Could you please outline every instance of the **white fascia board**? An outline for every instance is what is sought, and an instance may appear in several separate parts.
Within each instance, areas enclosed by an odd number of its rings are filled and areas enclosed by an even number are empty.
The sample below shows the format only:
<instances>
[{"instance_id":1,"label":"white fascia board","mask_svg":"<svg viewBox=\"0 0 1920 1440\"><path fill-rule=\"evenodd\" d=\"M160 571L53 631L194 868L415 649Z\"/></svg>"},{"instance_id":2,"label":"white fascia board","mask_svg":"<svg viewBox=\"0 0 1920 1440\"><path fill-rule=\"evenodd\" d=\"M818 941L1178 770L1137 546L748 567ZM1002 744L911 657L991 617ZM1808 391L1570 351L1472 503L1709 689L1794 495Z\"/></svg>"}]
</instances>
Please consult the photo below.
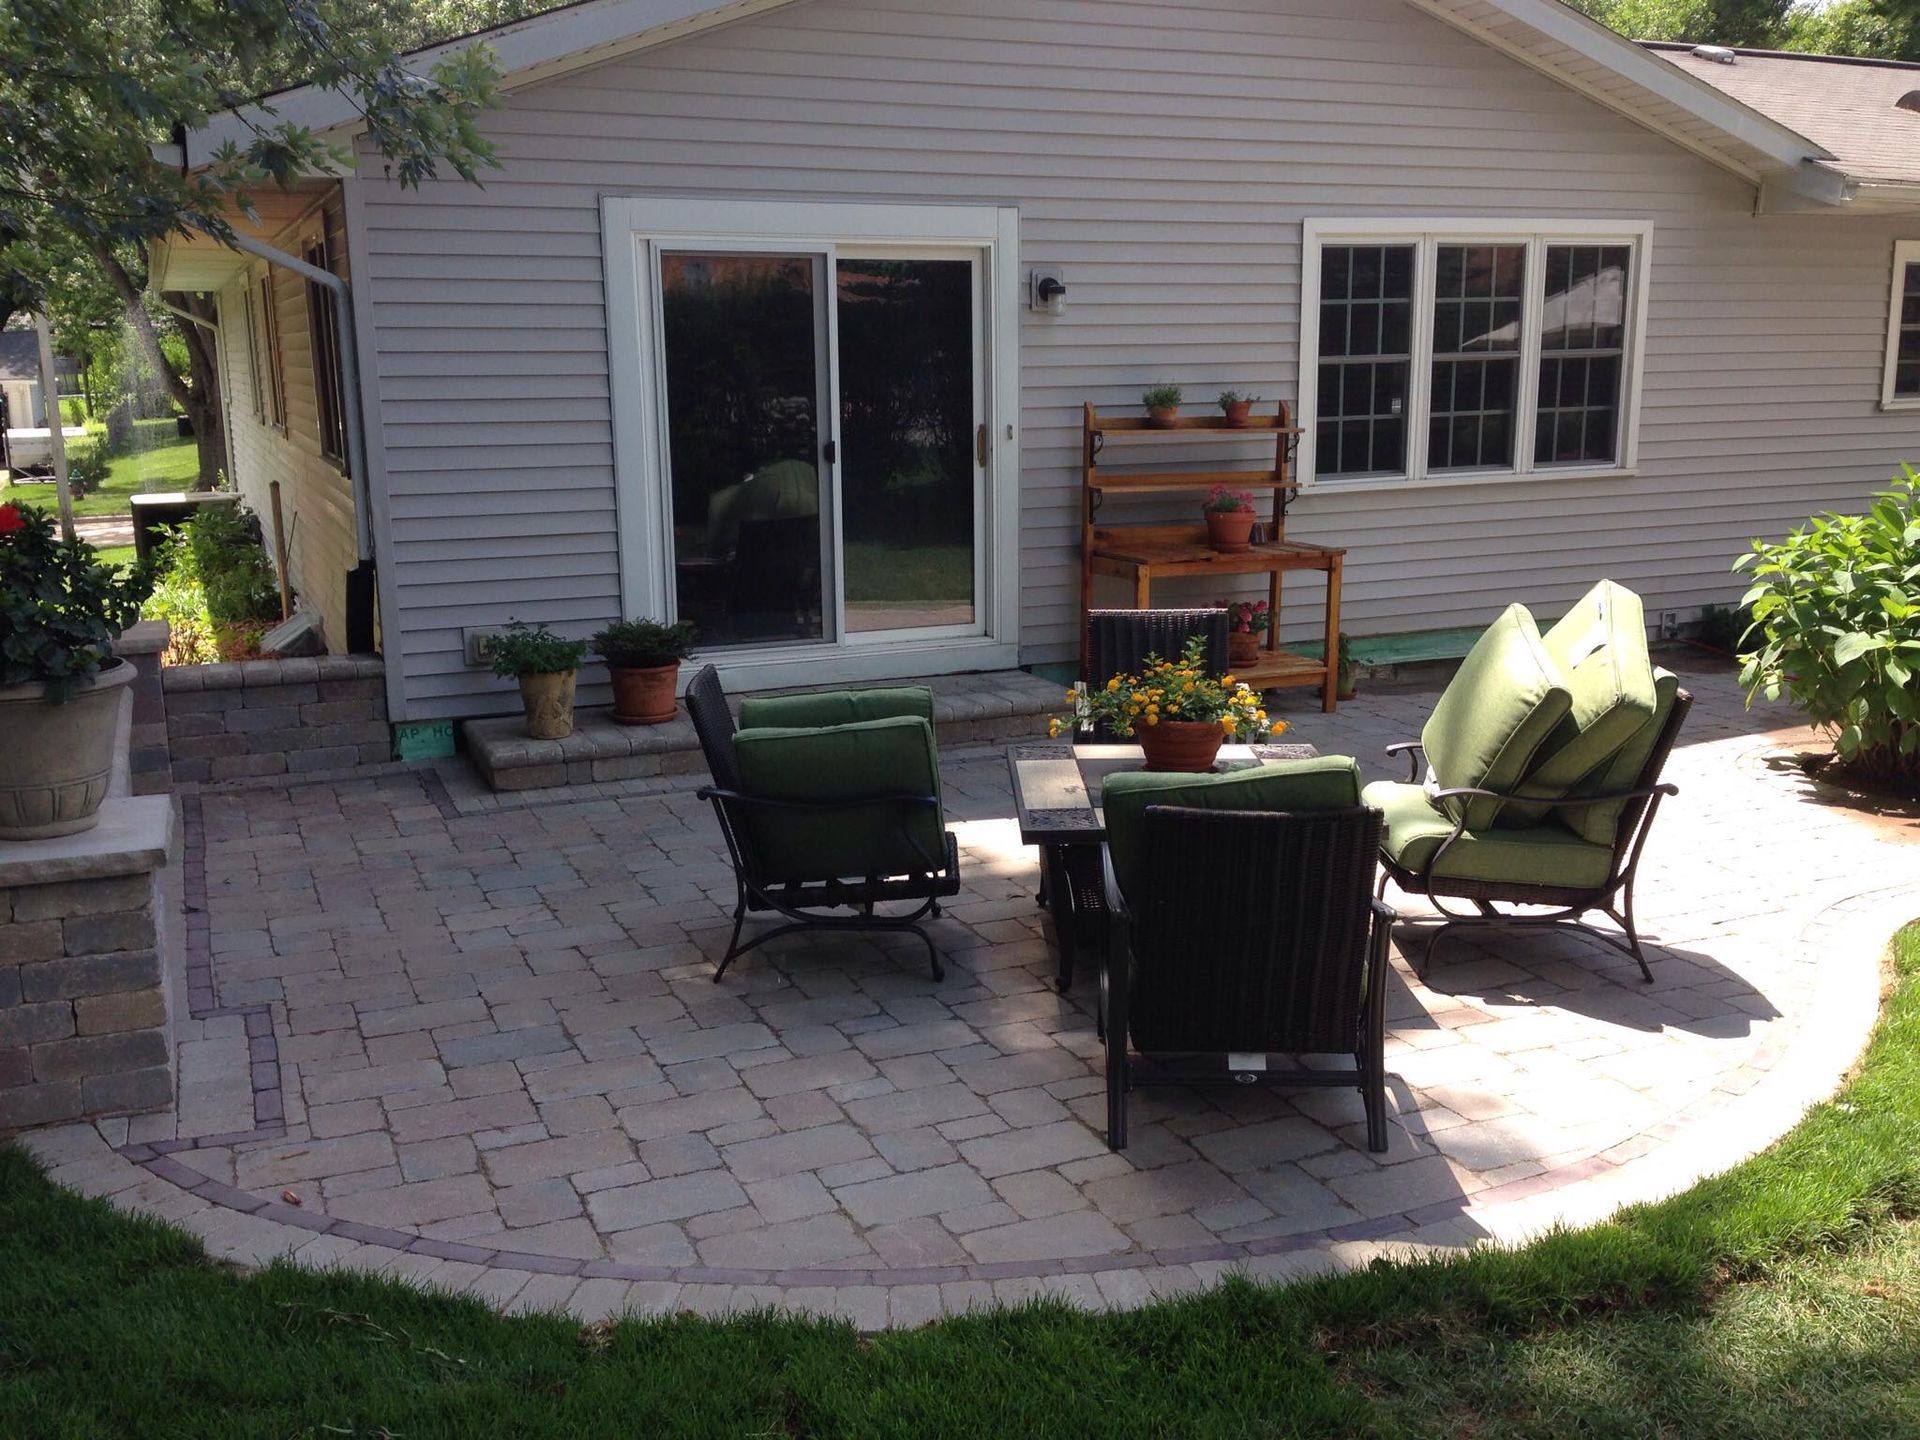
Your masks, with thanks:
<instances>
[{"instance_id":1,"label":"white fascia board","mask_svg":"<svg viewBox=\"0 0 1920 1440\"><path fill-rule=\"evenodd\" d=\"M501 90L506 92L793 3L797 0L739 0L717 5L710 0L589 0L409 54L408 67L419 75L477 42L493 49L502 71ZM319 133L352 134L361 127L361 113L351 97L337 90L307 84L267 97L261 102L217 115L185 137L188 168L206 166L227 139L244 148L257 127L291 122Z\"/></svg>"}]
</instances>

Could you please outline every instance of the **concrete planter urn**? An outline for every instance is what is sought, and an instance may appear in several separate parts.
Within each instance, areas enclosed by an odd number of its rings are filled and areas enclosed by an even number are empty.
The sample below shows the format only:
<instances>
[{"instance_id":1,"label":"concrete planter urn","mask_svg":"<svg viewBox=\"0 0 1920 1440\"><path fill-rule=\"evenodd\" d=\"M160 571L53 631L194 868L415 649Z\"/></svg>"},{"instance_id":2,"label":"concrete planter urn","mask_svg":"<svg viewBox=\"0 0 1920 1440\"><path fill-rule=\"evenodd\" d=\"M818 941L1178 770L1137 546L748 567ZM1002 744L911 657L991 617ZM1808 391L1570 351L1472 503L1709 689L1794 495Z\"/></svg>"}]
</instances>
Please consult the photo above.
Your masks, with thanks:
<instances>
[{"instance_id":1,"label":"concrete planter urn","mask_svg":"<svg viewBox=\"0 0 1920 1440\"><path fill-rule=\"evenodd\" d=\"M94 827L109 789L122 690L135 679L135 666L117 658L104 666L91 684L75 684L64 703L49 698L47 685L36 682L0 688L0 734L5 737L7 763L0 775L0 840L35 840L78 833Z\"/></svg>"},{"instance_id":2,"label":"concrete planter urn","mask_svg":"<svg viewBox=\"0 0 1920 1440\"><path fill-rule=\"evenodd\" d=\"M573 733L577 670L519 675L518 682L530 737L537 739L565 739Z\"/></svg>"}]
</instances>

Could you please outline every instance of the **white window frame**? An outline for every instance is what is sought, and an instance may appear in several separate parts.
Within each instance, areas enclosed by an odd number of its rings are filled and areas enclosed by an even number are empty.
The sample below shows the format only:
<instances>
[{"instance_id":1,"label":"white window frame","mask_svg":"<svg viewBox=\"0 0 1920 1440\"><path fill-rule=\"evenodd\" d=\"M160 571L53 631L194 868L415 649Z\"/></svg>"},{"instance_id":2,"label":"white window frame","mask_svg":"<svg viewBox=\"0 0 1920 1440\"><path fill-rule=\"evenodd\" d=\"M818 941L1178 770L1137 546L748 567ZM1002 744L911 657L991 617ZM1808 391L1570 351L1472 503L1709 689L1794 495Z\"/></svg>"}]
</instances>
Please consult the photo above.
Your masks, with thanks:
<instances>
[{"instance_id":1,"label":"white window frame","mask_svg":"<svg viewBox=\"0 0 1920 1440\"><path fill-rule=\"evenodd\" d=\"M1302 223L1299 362L1296 378L1296 424L1303 430L1295 458L1299 485L1343 491L1626 476L1636 473L1653 228L1650 222L1490 218L1308 219ZM1321 255L1324 246L1401 244L1415 247L1404 472L1398 475L1317 476L1315 464L1317 421ZM1514 465L1508 467L1431 471L1427 467L1435 260L1438 245L1473 244L1525 245L1527 270L1516 400ZM1546 247L1550 245L1626 243L1632 247L1623 354L1622 409L1616 462L1603 465L1582 463L1536 464L1533 459L1541 339L1538 320L1544 301Z\"/></svg>"},{"instance_id":2,"label":"white window frame","mask_svg":"<svg viewBox=\"0 0 1920 1440\"><path fill-rule=\"evenodd\" d=\"M621 603L624 616L666 617L672 613L671 500L665 451L665 389L658 365L660 327L658 257L662 249L808 250L826 256L830 277L837 255L916 254L938 259L968 250L981 256L984 413L989 441L984 501L977 516L977 624L948 630L861 632L815 643L726 647L695 658L713 661L737 687L852 681L1016 666L1020 606L1019 307L1017 208L1009 206L708 200L604 195L601 210L606 272ZM827 480L837 498L840 467L836 461ZM832 408L837 418L837 377L833 377Z\"/></svg>"},{"instance_id":3,"label":"white window frame","mask_svg":"<svg viewBox=\"0 0 1920 1440\"><path fill-rule=\"evenodd\" d=\"M1894 244L1892 274L1889 296L1889 308L1880 407L1888 411L1920 409L1920 395L1896 396L1894 389L1906 271L1911 266L1920 265L1920 240L1900 240Z\"/></svg>"}]
</instances>

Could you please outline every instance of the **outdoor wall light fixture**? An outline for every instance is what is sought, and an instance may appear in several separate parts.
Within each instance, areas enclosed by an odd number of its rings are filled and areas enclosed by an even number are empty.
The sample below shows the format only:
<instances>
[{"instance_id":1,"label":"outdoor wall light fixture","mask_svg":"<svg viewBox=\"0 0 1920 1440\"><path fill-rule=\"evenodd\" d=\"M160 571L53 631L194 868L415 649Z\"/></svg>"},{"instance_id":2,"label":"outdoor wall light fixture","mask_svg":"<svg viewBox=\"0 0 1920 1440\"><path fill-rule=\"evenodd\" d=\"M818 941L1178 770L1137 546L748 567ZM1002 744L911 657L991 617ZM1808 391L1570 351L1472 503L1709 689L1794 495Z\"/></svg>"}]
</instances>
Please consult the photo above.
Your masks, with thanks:
<instances>
[{"instance_id":1,"label":"outdoor wall light fixture","mask_svg":"<svg viewBox=\"0 0 1920 1440\"><path fill-rule=\"evenodd\" d=\"M1065 313L1067 288L1062 273L1056 269L1035 267L1031 277L1031 308L1036 312L1054 316L1061 315Z\"/></svg>"}]
</instances>

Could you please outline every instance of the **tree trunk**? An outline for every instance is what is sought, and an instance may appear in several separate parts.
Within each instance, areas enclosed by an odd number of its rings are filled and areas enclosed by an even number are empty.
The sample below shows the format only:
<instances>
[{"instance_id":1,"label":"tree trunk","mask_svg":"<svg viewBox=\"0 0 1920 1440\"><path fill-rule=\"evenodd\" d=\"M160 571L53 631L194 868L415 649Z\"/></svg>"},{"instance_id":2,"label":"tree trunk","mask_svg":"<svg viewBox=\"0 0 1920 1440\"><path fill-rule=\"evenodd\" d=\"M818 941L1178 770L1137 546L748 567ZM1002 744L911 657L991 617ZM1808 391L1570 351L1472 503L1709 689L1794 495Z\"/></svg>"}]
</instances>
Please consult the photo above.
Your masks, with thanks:
<instances>
[{"instance_id":1,"label":"tree trunk","mask_svg":"<svg viewBox=\"0 0 1920 1440\"><path fill-rule=\"evenodd\" d=\"M198 450L199 470L196 489L212 490L227 463L223 420L218 401L217 369L211 331L189 321L180 327L189 359L188 377L177 374L165 358L153 322L144 305L139 286L109 246L96 240L90 247L110 283L125 305L129 320L151 366L162 376L173 399L186 413L194 429ZM213 301L183 294L172 297L182 310L210 321L216 312Z\"/></svg>"}]
</instances>

